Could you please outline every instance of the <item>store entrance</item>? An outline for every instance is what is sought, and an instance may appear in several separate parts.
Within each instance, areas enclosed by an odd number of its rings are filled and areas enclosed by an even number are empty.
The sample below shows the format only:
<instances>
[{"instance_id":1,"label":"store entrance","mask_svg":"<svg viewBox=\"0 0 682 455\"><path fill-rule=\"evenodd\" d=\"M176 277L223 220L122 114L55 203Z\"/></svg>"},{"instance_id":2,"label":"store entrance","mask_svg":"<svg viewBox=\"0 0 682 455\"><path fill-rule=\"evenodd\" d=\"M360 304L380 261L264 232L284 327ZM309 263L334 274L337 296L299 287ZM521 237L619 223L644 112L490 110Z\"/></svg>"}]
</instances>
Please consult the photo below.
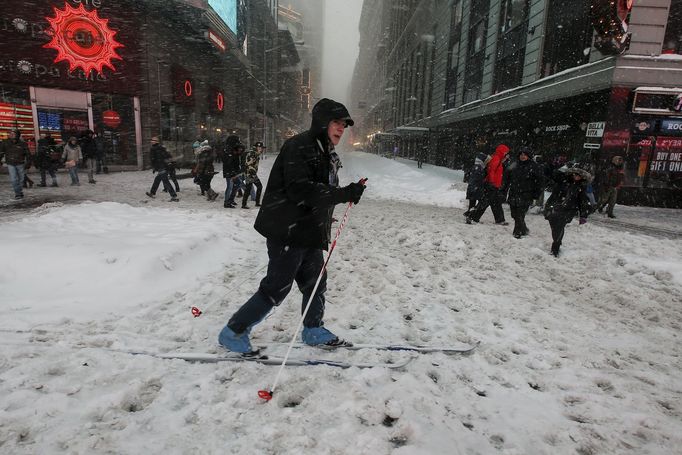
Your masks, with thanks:
<instances>
[{"instance_id":1,"label":"store entrance","mask_svg":"<svg viewBox=\"0 0 682 455\"><path fill-rule=\"evenodd\" d=\"M78 110L60 109L49 107L45 107L37 106L37 112L39 132L40 137L46 136L50 136L59 144L68 141L70 137L74 137L78 139L89 129L88 110Z\"/></svg>"}]
</instances>

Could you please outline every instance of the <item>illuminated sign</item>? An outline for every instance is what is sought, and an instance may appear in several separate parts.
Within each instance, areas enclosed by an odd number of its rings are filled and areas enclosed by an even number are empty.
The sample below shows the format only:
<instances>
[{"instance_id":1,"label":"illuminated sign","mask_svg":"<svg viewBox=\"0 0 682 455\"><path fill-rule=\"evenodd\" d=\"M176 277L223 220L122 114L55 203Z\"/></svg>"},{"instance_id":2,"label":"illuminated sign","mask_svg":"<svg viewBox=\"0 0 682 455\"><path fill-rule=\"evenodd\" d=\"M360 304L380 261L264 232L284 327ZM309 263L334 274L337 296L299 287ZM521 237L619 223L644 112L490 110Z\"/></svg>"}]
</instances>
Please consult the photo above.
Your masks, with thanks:
<instances>
[{"instance_id":1,"label":"illuminated sign","mask_svg":"<svg viewBox=\"0 0 682 455\"><path fill-rule=\"evenodd\" d=\"M189 97L191 96L193 91L192 86L192 84L190 80L185 80L184 83L184 92L187 97Z\"/></svg>"},{"instance_id":2,"label":"illuminated sign","mask_svg":"<svg viewBox=\"0 0 682 455\"><path fill-rule=\"evenodd\" d=\"M225 52L227 47L224 41L215 33L212 31L210 29L207 33L208 39L219 49L223 52Z\"/></svg>"},{"instance_id":3,"label":"illuminated sign","mask_svg":"<svg viewBox=\"0 0 682 455\"><path fill-rule=\"evenodd\" d=\"M111 110L107 110L102 113L102 119L104 124L110 128L114 129L118 127L121 123L121 118L118 112Z\"/></svg>"},{"instance_id":4,"label":"illuminated sign","mask_svg":"<svg viewBox=\"0 0 682 455\"><path fill-rule=\"evenodd\" d=\"M237 33L237 0L208 0L209 5L218 15L232 32Z\"/></svg>"},{"instance_id":5,"label":"illuminated sign","mask_svg":"<svg viewBox=\"0 0 682 455\"><path fill-rule=\"evenodd\" d=\"M115 40L116 32L109 28L107 19L99 18L97 10L87 11L81 2L77 9L66 3L64 11L54 7L55 17L46 17L50 25L49 33L52 37L51 41L43 46L57 50L57 56L53 62L68 61L71 72L80 67L87 76L92 69L101 74L104 66L116 71L111 59L122 59L117 53L116 49L124 46Z\"/></svg>"},{"instance_id":6,"label":"illuminated sign","mask_svg":"<svg viewBox=\"0 0 682 455\"><path fill-rule=\"evenodd\" d=\"M217 96L216 97L216 105L219 111L223 111L224 107L224 96L222 92L218 92Z\"/></svg>"}]
</instances>

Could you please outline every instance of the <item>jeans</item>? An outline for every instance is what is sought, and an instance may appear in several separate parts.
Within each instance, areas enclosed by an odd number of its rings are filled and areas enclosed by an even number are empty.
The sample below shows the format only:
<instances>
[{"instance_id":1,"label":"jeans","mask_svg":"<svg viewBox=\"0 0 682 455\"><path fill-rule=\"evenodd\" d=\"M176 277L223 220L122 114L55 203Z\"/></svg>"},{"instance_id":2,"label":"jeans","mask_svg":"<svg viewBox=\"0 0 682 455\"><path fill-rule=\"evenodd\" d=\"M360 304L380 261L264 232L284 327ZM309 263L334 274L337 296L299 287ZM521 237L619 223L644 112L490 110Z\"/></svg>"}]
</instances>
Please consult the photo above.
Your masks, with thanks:
<instances>
[{"instance_id":1,"label":"jeans","mask_svg":"<svg viewBox=\"0 0 682 455\"><path fill-rule=\"evenodd\" d=\"M267 239L267 245L269 260L267 274L262 280L258 290L230 319L227 325L232 331L239 334L261 321L271 310L275 306L279 305L286 297L290 291L295 280L302 295L302 313L310 297L315 284L324 264L323 252L319 249L288 246L282 245ZM304 327L319 327L323 325L323 318L325 306L326 279L327 275L325 270L304 321Z\"/></svg>"},{"instance_id":2,"label":"jeans","mask_svg":"<svg viewBox=\"0 0 682 455\"><path fill-rule=\"evenodd\" d=\"M163 182L164 187L169 194L172 198L176 198L177 194L174 190L169 181L167 170L163 170L158 172L153 182L150 192L153 196L156 192L161 182Z\"/></svg>"},{"instance_id":3,"label":"jeans","mask_svg":"<svg viewBox=\"0 0 682 455\"><path fill-rule=\"evenodd\" d=\"M22 187L24 182L25 170L24 164L12 165L8 164L8 170L10 177L11 183L16 197L23 195L23 191Z\"/></svg>"},{"instance_id":4,"label":"jeans","mask_svg":"<svg viewBox=\"0 0 682 455\"><path fill-rule=\"evenodd\" d=\"M67 169L71 178L72 184L79 184L78 170L78 166L77 165L75 166Z\"/></svg>"},{"instance_id":5,"label":"jeans","mask_svg":"<svg viewBox=\"0 0 682 455\"><path fill-rule=\"evenodd\" d=\"M237 192L239 188L241 188L244 183L243 177L236 177L238 178L230 177L226 177L227 185L225 192L225 202L234 203L235 197ZM233 181L234 178L237 181Z\"/></svg>"}]
</instances>

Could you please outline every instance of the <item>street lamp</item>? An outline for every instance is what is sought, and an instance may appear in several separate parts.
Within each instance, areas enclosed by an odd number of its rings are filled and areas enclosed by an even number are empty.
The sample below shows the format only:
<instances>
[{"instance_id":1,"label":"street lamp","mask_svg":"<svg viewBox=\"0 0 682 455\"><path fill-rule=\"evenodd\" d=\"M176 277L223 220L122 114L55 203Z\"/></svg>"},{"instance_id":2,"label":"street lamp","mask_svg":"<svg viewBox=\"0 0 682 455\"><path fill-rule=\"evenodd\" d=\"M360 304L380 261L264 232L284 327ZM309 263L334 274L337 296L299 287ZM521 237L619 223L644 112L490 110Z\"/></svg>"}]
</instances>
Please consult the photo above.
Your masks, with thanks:
<instances>
[{"instance_id":1,"label":"street lamp","mask_svg":"<svg viewBox=\"0 0 682 455\"><path fill-rule=\"evenodd\" d=\"M264 83L262 84L263 88L263 140L267 146L268 145L267 136L267 93L268 89L267 70L267 54L273 51L280 49L289 45L289 42L266 50L264 52L263 79ZM298 41L293 43L295 45L302 45L305 43L302 41Z\"/></svg>"}]
</instances>

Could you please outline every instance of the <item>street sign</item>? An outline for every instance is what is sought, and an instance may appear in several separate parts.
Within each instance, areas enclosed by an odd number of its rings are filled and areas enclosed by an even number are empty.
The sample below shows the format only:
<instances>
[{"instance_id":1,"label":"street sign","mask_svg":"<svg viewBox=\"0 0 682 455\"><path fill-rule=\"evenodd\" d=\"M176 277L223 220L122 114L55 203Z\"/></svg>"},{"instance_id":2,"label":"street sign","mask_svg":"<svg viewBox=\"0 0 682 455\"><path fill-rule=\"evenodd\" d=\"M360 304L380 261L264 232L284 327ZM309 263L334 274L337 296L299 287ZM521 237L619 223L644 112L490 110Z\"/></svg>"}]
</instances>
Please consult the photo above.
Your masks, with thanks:
<instances>
[{"instance_id":1,"label":"street sign","mask_svg":"<svg viewBox=\"0 0 682 455\"><path fill-rule=\"evenodd\" d=\"M605 122L592 122L588 123L586 131L586 137L592 137L599 138L603 137L605 126Z\"/></svg>"},{"instance_id":2,"label":"street sign","mask_svg":"<svg viewBox=\"0 0 682 455\"><path fill-rule=\"evenodd\" d=\"M584 143L584 144L583 148L588 149L598 149L602 146L600 144L596 143Z\"/></svg>"}]
</instances>

